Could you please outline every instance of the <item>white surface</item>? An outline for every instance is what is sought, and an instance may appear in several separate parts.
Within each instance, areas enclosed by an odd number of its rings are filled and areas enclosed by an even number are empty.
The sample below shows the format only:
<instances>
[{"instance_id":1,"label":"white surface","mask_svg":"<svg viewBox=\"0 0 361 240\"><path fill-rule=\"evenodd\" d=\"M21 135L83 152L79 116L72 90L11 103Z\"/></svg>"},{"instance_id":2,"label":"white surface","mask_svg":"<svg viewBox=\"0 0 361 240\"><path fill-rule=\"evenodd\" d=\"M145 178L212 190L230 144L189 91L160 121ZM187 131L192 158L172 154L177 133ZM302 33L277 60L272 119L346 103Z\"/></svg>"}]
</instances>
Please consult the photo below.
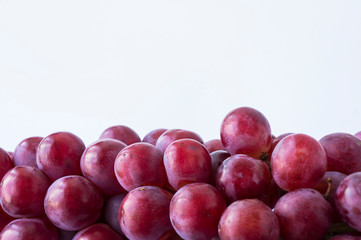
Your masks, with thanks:
<instances>
[{"instance_id":1,"label":"white surface","mask_svg":"<svg viewBox=\"0 0 361 240\"><path fill-rule=\"evenodd\" d=\"M175 1L65 0L61 1L35 0L30 1L0 0L0 147L12 151L22 139L36 135L45 136L53 132L66 130L75 133L88 144L96 140L104 129L114 124L124 124L136 130L142 138L150 130L157 128L182 128L196 131L206 140L219 137L219 128L222 120L229 111L240 106L251 106L261 111L268 119L275 135L287 132L302 132L319 138L326 134L339 131L354 133L361 130L361 0L285 1L229 1L189 0Z\"/></svg>"}]
</instances>

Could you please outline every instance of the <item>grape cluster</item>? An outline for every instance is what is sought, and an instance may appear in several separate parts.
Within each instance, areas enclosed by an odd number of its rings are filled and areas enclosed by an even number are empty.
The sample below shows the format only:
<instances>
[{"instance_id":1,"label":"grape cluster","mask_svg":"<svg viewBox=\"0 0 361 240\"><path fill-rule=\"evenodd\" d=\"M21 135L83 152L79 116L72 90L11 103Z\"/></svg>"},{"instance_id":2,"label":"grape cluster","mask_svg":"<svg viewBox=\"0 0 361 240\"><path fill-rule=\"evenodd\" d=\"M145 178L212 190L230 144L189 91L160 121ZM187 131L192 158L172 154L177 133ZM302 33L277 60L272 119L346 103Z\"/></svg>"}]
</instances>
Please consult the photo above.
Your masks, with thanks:
<instances>
[{"instance_id":1,"label":"grape cluster","mask_svg":"<svg viewBox=\"0 0 361 240\"><path fill-rule=\"evenodd\" d=\"M19 143L14 152L8 152L0 148L0 240L118 240L122 239L149 240L185 239L190 240L320 240L324 239L341 240L361 240L361 134L334 133L317 140L308 135L299 133L285 133L275 137L265 116L254 108L240 107L228 113L221 124L220 137L206 142L195 132L182 129L157 129L148 133L142 140L135 131L124 125L113 126L105 130L97 141L86 147L80 138L69 132L57 132L45 137L30 137Z\"/></svg>"}]
</instances>

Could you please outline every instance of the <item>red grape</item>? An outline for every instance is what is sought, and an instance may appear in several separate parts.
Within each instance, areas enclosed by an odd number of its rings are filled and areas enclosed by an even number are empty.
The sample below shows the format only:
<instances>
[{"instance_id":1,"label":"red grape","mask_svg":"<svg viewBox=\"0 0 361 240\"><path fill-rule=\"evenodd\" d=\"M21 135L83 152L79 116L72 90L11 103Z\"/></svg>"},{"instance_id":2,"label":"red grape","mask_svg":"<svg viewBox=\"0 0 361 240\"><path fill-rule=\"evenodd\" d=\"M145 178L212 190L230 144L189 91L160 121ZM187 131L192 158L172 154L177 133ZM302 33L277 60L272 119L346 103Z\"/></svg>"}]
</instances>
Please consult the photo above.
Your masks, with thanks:
<instances>
[{"instance_id":1,"label":"red grape","mask_svg":"<svg viewBox=\"0 0 361 240\"><path fill-rule=\"evenodd\" d=\"M118 216L119 209L122 202L126 195L126 193L122 193L115 195L110 198L105 202L104 213L105 222L117 232L122 234L119 221Z\"/></svg>"},{"instance_id":2,"label":"red grape","mask_svg":"<svg viewBox=\"0 0 361 240\"><path fill-rule=\"evenodd\" d=\"M109 139L103 139L97 141L86 148L81 158L80 163L81 170L84 176L87 178L93 183L101 190L104 195L110 196L125 191L118 182L115 175L114 170L114 165L115 159L117 155L126 145L122 142L117 140Z\"/></svg>"},{"instance_id":3,"label":"red grape","mask_svg":"<svg viewBox=\"0 0 361 240\"><path fill-rule=\"evenodd\" d=\"M339 185L336 191L335 201L338 211L341 215L344 221L353 228L361 232L361 172L357 172L347 176Z\"/></svg>"},{"instance_id":4,"label":"red grape","mask_svg":"<svg viewBox=\"0 0 361 240\"><path fill-rule=\"evenodd\" d=\"M273 178L270 180L270 184L265 195L261 200L270 207L273 208L281 196L282 194L281 189L275 182Z\"/></svg>"},{"instance_id":5,"label":"red grape","mask_svg":"<svg viewBox=\"0 0 361 240\"><path fill-rule=\"evenodd\" d=\"M212 164L212 173L211 182L215 187L216 181L216 177L217 171L220 166L224 160L231 156L229 153L223 150L218 150L211 153L210 153Z\"/></svg>"},{"instance_id":6,"label":"red grape","mask_svg":"<svg viewBox=\"0 0 361 240\"><path fill-rule=\"evenodd\" d=\"M156 143L159 137L166 131L168 130L166 129L155 129L150 132L144 137L142 141L145 142L149 143L155 146L156 146Z\"/></svg>"},{"instance_id":7,"label":"red grape","mask_svg":"<svg viewBox=\"0 0 361 240\"><path fill-rule=\"evenodd\" d=\"M280 229L278 220L276 216L269 207L259 200L255 199L246 199L233 202L224 212L220 220L218 229L220 238L222 240L235 240L239 239L256 240L278 240L280 235Z\"/></svg>"},{"instance_id":8,"label":"red grape","mask_svg":"<svg viewBox=\"0 0 361 240\"><path fill-rule=\"evenodd\" d=\"M169 182L172 187L176 190L187 184L191 183L200 182L209 183L211 179L212 170L211 159L210 155L205 147L200 143L192 139L181 139L171 143L166 150L164 154L164 164Z\"/></svg>"},{"instance_id":9,"label":"red grape","mask_svg":"<svg viewBox=\"0 0 361 240\"><path fill-rule=\"evenodd\" d=\"M331 225L333 211L331 206L317 190L306 188L302 188L288 193L281 197L275 206L274 211L278 218L280 225L281 235L282 239L297 240L318 240L324 237Z\"/></svg>"},{"instance_id":10,"label":"red grape","mask_svg":"<svg viewBox=\"0 0 361 240\"><path fill-rule=\"evenodd\" d=\"M284 189L289 191L301 188L312 188L316 186L326 172L327 164L327 160L325 152L319 142L310 136L303 134L293 134L286 137L279 142L275 148L271 157L271 165L272 175L277 185Z\"/></svg>"},{"instance_id":11,"label":"red grape","mask_svg":"<svg viewBox=\"0 0 361 240\"><path fill-rule=\"evenodd\" d=\"M132 129L126 126L122 125L117 125L108 128L101 133L100 139L108 138L113 139L115 139L121 141L127 145L134 144L132 143L140 142L141 140L138 134Z\"/></svg>"},{"instance_id":12,"label":"red grape","mask_svg":"<svg viewBox=\"0 0 361 240\"><path fill-rule=\"evenodd\" d=\"M73 240L122 240L122 237L112 230L108 225L102 223L99 223L92 225L80 231L74 236Z\"/></svg>"},{"instance_id":13,"label":"red grape","mask_svg":"<svg viewBox=\"0 0 361 240\"><path fill-rule=\"evenodd\" d=\"M183 239L192 240L209 240L218 235L218 223L223 212L226 208L226 203L221 194L216 188L211 185L204 183L193 183L185 186L178 190L173 197L170 206L170 218L173 226L176 231Z\"/></svg>"},{"instance_id":14,"label":"red grape","mask_svg":"<svg viewBox=\"0 0 361 240\"><path fill-rule=\"evenodd\" d=\"M69 175L81 175L80 163L80 159L84 150L85 150L85 146L81 139L71 133L67 132L58 132L50 135L46 137L39 143L37 151L36 159L38 168L44 171L49 177L53 181L61 177Z\"/></svg>"},{"instance_id":15,"label":"red grape","mask_svg":"<svg viewBox=\"0 0 361 240\"><path fill-rule=\"evenodd\" d=\"M48 225L44 223L41 219L35 219L37 218L29 219L24 218L22 219L17 219L11 222L6 226L4 228L0 234L0 240L58 240L58 235L54 225L50 230Z\"/></svg>"},{"instance_id":16,"label":"red grape","mask_svg":"<svg viewBox=\"0 0 361 240\"><path fill-rule=\"evenodd\" d=\"M252 198L257 198L262 199L265 195L270 184L271 174L268 167L265 162L253 158L243 154L236 154L223 161L222 165L218 169L216 177L216 185L218 190L222 193L226 200L230 203L237 200L241 199Z\"/></svg>"},{"instance_id":17,"label":"red grape","mask_svg":"<svg viewBox=\"0 0 361 240\"><path fill-rule=\"evenodd\" d=\"M255 158L262 158L269 151L272 142L270 125L264 115L255 109L248 107L242 107L234 110L227 114L221 125L221 140L226 150L231 154L245 154Z\"/></svg>"},{"instance_id":18,"label":"red grape","mask_svg":"<svg viewBox=\"0 0 361 240\"><path fill-rule=\"evenodd\" d=\"M66 176L58 179L48 189L44 202L44 206L46 214L51 222L58 227L64 230L71 231L79 230L88 226L95 222L100 215L103 204L103 198L102 196L91 182L84 177L75 175L71 176Z\"/></svg>"},{"instance_id":19,"label":"red grape","mask_svg":"<svg viewBox=\"0 0 361 240\"><path fill-rule=\"evenodd\" d=\"M270 158L272 154L274 149L279 142L284 138L289 135L294 134L292 133L284 133L273 139L272 138L272 142L271 147L268 153L269 158Z\"/></svg>"},{"instance_id":20,"label":"red grape","mask_svg":"<svg viewBox=\"0 0 361 240\"><path fill-rule=\"evenodd\" d=\"M225 149L220 139L214 139L210 140L204 143L204 145L207 149L209 152L210 153L211 153L218 150L225 150Z\"/></svg>"},{"instance_id":21,"label":"red grape","mask_svg":"<svg viewBox=\"0 0 361 240\"><path fill-rule=\"evenodd\" d=\"M171 129L166 131L158 138L158 139L156 143L156 147L160 149L163 152L165 152L166 148L173 142L180 139L184 139L187 138L195 140L203 144L203 140L198 134L191 131L180 129Z\"/></svg>"},{"instance_id":22,"label":"red grape","mask_svg":"<svg viewBox=\"0 0 361 240\"><path fill-rule=\"evenodd\" d=\"M324 136L320 141L326 153L327 159L327 171L337 171L348 175L354 172L361 171L361 140L354 136L350 134L344 133L335 133Z\"/></svg>"},{"instance_id":23,"label":"red grape","mask_svg":"<svg viewBox=\"0 0 361 240\"><path fill-rule=\"evenodd\" d=\"M18 218L25 217L36 217L44 215L43 201L48 188L51 183L47 176L42 171L37 168L26 166L17 166L9 171L3 178L1 182L1 190L0 201L5 212L9 214L10 216Z\"/></svg>"},{"instance_id":24,"label":"red grape","mask_svg":"<svg viewBox=\"0 0 361 240\"><path fill-rule=\"evenodd\" d=\"M163 153L159 149L152 145L148 143L140 142L128 146L120 151L115 160L114 167L115 174L118 181L125 190L130 191L138 187L147 185L152 186L164 187L167 182L167 178L163 162Z\"/></svg>"},{"instance_id":25,"label":"red grape","mask_svg":"<svg viewBox=\"0 0 361 240\"><path fill-rule=\"evenodd\" d=\"M36 156L37 148L39 144L43 138L41 137L29 137L20 142L15 149L14 154L14 158L13 156L15 166L26 166L37 167L36 160Z\"/></svg>"},{"instance_id":26,"label":"red grape","mask_svg":"<svg viewBox=\"0 0 361 240\"><path fill-rule=\"evenodd\" d=\"M10 156L6 151L1 148L0 149L0 181L7 172L14 167L13 162Z\"/></svg>"},{"instance_id":27,"label":"red grape","mask_svg":"<svg viewBox=\"0 0 361 240\"><path fill-rule=\"evenodd\" d=\"M124 199L119 210L119 220L122 232L130 239L134 240L138 240L158 239L167 234L173 231L169 218L169 205L173 195L167 191L155 186L144 186L135 189L129 192Z\"/></svg>"}]
</instances>

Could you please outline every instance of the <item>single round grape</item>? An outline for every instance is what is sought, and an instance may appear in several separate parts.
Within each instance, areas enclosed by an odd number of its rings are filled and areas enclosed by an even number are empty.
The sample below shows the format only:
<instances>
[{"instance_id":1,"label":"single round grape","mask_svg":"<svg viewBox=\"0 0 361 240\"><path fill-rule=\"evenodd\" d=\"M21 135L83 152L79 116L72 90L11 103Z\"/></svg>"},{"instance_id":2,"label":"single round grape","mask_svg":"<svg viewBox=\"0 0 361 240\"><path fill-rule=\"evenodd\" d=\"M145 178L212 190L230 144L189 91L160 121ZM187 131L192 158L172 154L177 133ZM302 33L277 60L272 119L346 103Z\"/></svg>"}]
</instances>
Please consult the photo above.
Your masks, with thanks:
<instances>
[{"instance_id":1,"label":"single round grape","mask_svg":"<svg viewBox=\"0 0 361 240\"><path fill-rule=\"evenodd\" d=\"M357 172L347 176L339 185L336 191L335 201L338 211L341 215L343 219L348 225L357 230L361 232L361 172Z\"/></svg>"},{"instance_id":2,"label":"single round grape","mask_svg":"<svg viewBox=\"0 0 361 240\"><path fill-rule=\"evenodd\" d=\"M216 180L216 184L217 188L222 194L229 204L230 203L237 200L249 198L257 198L262 199L265 195L270 184L271 174L269 169L265 162L248 156L243 154L236 154L226 159L217 170Z\"/></svg>"},{"instance_id":3,"label":"single round grape","mask_svg":"<svg viewBox=\"0 0 361 240\"><path fill-rule=\"evenodd\" d=\"M116 157L121 150L127 146L124 143L120 141L112 139L102 139L93 143L85 149L80 161L80 165L83 175L93 183L101 190L104 195L109 196L122 192L125 192L124 188L118 182L114 172L114 164Z\"/></svg>"},{"instance_id":4,"label":"single round grape","mask_svg":"<svg viewBox=\"0 0 361 240\"><path fill-rule=\"evenodd\" d=\"M203 140L197 133L190 131L182 129L170 129L166 131L158 138L158 139L156 143L156 147L160 149L163 152L165 152L166 148L173 142L180 139L184 139L186 138L193 139L203 144Z\"/></svg>"},{"instance_id":5,"label":"single round grape","mask_svg":"<svg viewBox=\"0 0 361 240\"><path fill-rule=\"evenodd\" d=\"M36 155L37 149L39 144L43 138L41 137L30 137L25 139L18 144L15 149L13 158L14 160L14 165L17 166L26 166L37 167L36 160Z\"/></svg>"},{"instance_id":6,"label":"single round grape","mask_svg":"<svg viewBox=\"0 0 361 240\"><path fill-rule=\"evenodd\" d=\"M272 141L271 134L271 129L269 123L263 114L255 109L248 107L240 107L227 114L221 125L221 140L224 147L231 155L238 154L245 154L258 159L264 157L268 152L271 146Z\"/></svg>"},{"instance_id":7,"label":"single round grape","mask_svg":"<svg viewBox=\"0 0 361 240\"><path fill-rule=\"evenodd\" d=\"M327 160L325 152L319 142L310 136L303 134L292 134L282 139L276 146L271 157L271 168L273 177L278 186L288 191L291 191L300 188L312 188L317 185L325 173L327 168Z\"/></svg>"},{"instance_id":8,"label":"single round grape","mask_svg":"<svg viewBox=\"0 0 361 240\"><path fill-rule=\"evenodd\" d=\"M229 153L223 150L218 150L211 153L210 154L212 162L212 171L211 184L215 186L216 184L216 176L218 168L219 168L224 160L231 156Z\"/></svg>"},{"instance_id":9,"label":"single round grape","mask_svg":"<svg viewBox=\"0 0 361 240\"><path fill-rule=\"evenodd\" d=\"M167 191L155 186L143 186L130 191L123 200L119 210L119 220L122 231L127 238L134 240L149 240L158 239L167 234L173 231L169 217L169 205L173 195Z\"/></svg>"},{"instance_id":10,"label":"single round grape","mask_svg":"<svg viewBox=\"0 0 361 240\"><path fill-rule=\"evenodd\" d=\"M126 126L122 125L117 125L108 128L101 133L100 139L103 139L108 138L118 140L128 145L138 142L141 142L141 140L138 134L132 129Z\"/></svg>"},{"instance_id":11,"label":"single round grape","mask_svg":"<svg viewBox=\"0 0 361 240\"><path fill-rule=\"evenodd\" d=\"M104 208L104 214L105 222L117 232L121 234L122 234L118 217L118 214L120 206L127 193L121 193L116 195L115 195L106 200Z\"/></svg>"},{"instance_id":12,"label":"single round grape","mask_svg":"<svg viewBox=\"0 0 361 240\"><path fill-rule=\"evenodd\" d=\"M10 156L6 151L1 148L0 149L0 181L7 172L14 167L13 161L12 160Z\"/></svg>"},{"instance_id":13,"label":"single round grape","mask_svg":"<svg viewBox=\"0 0 361 240\"><path fill-rule=\"evenodd\" d=\"M272 138L272 142L271 147L268 153L269 159L271 158L273 151L277 144L284 138L289 135L294 134L292 133L285 133L278 136L279 137Z\"/></svg>"},{"instance_id":14,"label":"single round grape","mask_svg":"<svg viewBox=\"0 0 361 240\"><path fill-rule=\"evenodd\" d=\"M170 217L173 227L182 239L193 240L209 240L218 235L218 231L217 229L220 218L223 212L226 208L226 203L221 194L216 188L211 185L204 183L193 183L185 186L178 190L173 197L170 206Z\"/></svg>"},{"instance_id":15,"label":"single round grape","mask_svg":"<svg viewBox=\"0 0 361 240\"><path fill-rule=\"evenodd\" d=\"M319 240L324 237L330 227L332 222L333 212L331 205L324 198L319 192L313 189L303 188L288 193L281 197L274 207L274 211L278 218L280 225L281 235L282 239L293 240Z\"/></svg>"},{"instance_id":16,"label":"single round grape","mask_svg":"<svg viewBox=\"0 0 361 240\"><path fill-rule=\"evenodd\" d=\"M52 223L59 228L69 231L76 231L84 228L94 223L99 217L101 213L103 205L103 198L101 194L89 180L82 176L73 175L71 176L67 176L57 179L48 189L44 202L45 211L47 216Z\"/></svg>"},{"instance_id":17,"label":"single round grape","mask_svg":"<svg viewBox=\"0 0 361 240\"><path fill-rule=\"evenodd\" d=\"M335 171L343 173L347 175L352 174L350 173L361 171L361 140L354 136L350 134L344 133L335 133L324 136L320 141L326 153L327 159L327 171Z\"/></svg>"},{"instance_id":18,"label":"single round grape","mask_svg":"<svg viewBox=\"0 0 361 240\"><path fill-rule=\"evenodd\" d=\"M235 240L239 239L256 240L278 240L280 235L280 229L278 220L276 216L269 207L259 200L255 199L246 199L233 202L223 213L219 223L218 231L221 240Z\"/></svg>"},{"instance_id":19,"label":"single round grape","mask_svg":"<svg viewBox=\"0 0 361 240\"><path fill-rule=\"evenodd\" d=\"M225 149L220 139L213 139L211 140L210 140L204 143L204 145L207 149L209 152L210 153L214 152L215 151L221 150L225 150Z\"/></svg>"},{"instance_id":20,"label":"single round grape","mask_svg":"<svg viewBox=\"0 0 361 240\"><path fill-rule=\"evenodd\" d=\"M47 176L38 168L27 166L16 166L7 173L3 178L1 182L0 189L1 192L0 199L1 204L5 212L11 216L16 218L29 217L38 217L44 215L44 211L43 204L46 193L51 183Z\"/></svg>"},{"instance_id":21,"label":"single round grape","mask_svg":"<svg viewBox=\"0 0 361 240\"><path fill-rule=\"evenodd\" d=\"M103 223L98 223L93 225L92 225L80 231L74 236L72 240L118 240L122 240L122 237L119 235L107 225Z\"/></svg>"}]
</instances>

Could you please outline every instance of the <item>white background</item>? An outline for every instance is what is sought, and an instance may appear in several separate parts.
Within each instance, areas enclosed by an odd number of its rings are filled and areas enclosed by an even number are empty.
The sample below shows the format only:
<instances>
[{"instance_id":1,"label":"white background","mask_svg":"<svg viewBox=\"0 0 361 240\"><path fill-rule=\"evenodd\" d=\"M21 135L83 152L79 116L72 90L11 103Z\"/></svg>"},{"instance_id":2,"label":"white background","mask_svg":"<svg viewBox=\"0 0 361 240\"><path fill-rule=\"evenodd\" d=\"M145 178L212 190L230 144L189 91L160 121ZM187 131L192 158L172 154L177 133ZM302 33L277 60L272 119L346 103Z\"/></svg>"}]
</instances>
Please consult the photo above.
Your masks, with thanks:
<instances>
[{"instance_id":1,"label":"white background","mask_svg":"<svg viewBox=\"0 0 361 240\"><path fill-rule=\"evenodd\" d=\"M87 145L97 139L103 130L112 125L121 124L131 127L142 137L148 132L156 128L183 128L197 132L206 140L218 138L221 121L230 110L241 106L251 106L262 112L268 119L275 135L287 132L300 132L308 134L318 139L329 133L342 131L354 134L361 129L361 0L237 1L184 0L180 1L66 0L59 1L39 0L0 0L0 147L11 152L22 139L36 135L45 136L56 131L69 131L79 136Z\"/></svg>"}]
</instances>

